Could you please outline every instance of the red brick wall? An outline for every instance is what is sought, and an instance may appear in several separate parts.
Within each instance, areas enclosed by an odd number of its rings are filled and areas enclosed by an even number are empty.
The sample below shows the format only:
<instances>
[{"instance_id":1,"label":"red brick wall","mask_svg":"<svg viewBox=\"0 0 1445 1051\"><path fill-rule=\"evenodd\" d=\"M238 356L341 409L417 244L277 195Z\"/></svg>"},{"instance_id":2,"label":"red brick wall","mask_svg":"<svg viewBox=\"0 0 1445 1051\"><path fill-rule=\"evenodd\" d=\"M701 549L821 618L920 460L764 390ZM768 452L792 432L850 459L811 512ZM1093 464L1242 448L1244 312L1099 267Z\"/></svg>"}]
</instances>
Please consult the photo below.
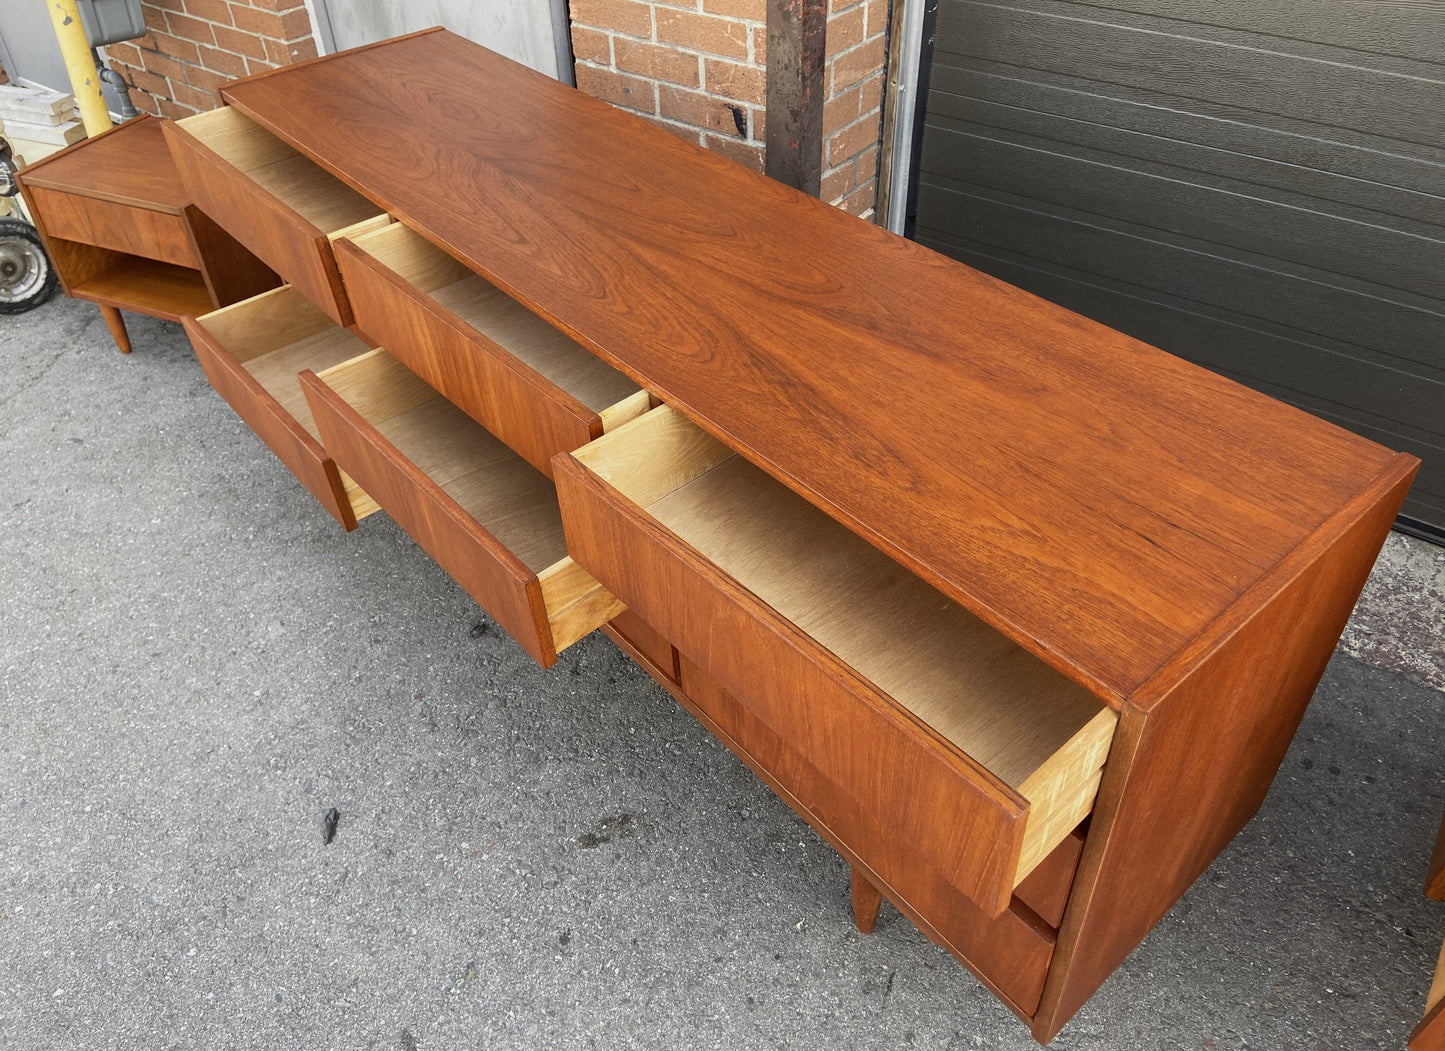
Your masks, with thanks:
<instances>
[{"instance_id":1,"label":"red brick wall","mask_svg":"<svg viewBox=\"0 0 1445 1051\"><path fill-rule=\"evenodd\" d=\"M855 215L870 218L876 204L884 73L887 56L888 0L831 0L826 32L825 89L821 198Z\"/></svg>"},{"instance_id":2,"label":"red brick wall","mask_svg":"<svg viewBox=\"0 0 1445 1051\"><path fill-rule=\"evenodd\" d=\"M570 0L577 87L615 105L647 117L687 139L762 171L766 134L766 0ZM872 215L876 194L884 62L886 58L887 0L832 0L827 20L822 198L862 217Z\"/></svg>"},{"instance_id":3,"label":"red brick wall","mask_svg":"<svg viewBox=\"0 0 1445 1051\"><path fill-rule=\"evenodd\" d=\"M140 111L177 118L220 105L219 86L232 79L316 56L317 50L304 0L144 0L143 9L148 33L138 40L109 45L105 50L110 67L123 75L132 86L131 99Z\"/></svg>"},{"instance_id":4,"label":"red brick wall","mask_svg":"<svg viewBox=\"0 0 1445 1051\"><path fill-rule=\"evenodd\" d=\"M765 32L766 0L571 0L572 38L578 87L615 105L646 116L684 138L724 154L759 171L763 170L766 36Z\"/></svg>"}]
</instances>

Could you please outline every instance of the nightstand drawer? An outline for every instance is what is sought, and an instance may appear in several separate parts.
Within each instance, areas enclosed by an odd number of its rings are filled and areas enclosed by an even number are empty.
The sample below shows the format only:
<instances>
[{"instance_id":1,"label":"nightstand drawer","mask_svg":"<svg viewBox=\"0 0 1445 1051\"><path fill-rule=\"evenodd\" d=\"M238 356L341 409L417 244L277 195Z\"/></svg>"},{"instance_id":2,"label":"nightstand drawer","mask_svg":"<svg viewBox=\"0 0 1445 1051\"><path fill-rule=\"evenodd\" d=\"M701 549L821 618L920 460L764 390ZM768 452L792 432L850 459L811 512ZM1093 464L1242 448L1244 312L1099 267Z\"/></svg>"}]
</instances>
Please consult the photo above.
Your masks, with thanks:
<instances>
[{"instance_id":1,"label":"nightstand drawer","mask_svg":"<svg viewBox=\"0 0 1445 1051\"><path fill-rule=\"evenodd\" d=\"M180 214L31 186L27 191L30 204L50 237L118 251L193 269L201 265L184 218Z\"/></svg>"},{"instance_id":2,"label":"nightstand drawer","mask_svg":"<svg viewBox=\"0 0 1445 1051\"><path fill-rule=\"evenodd\" d=\"M202 210L342 326L352 323L352 314L330 246L330 238L386 224L390 219L368 200L236 110L226 106L164 125L172 156L188 192Z\"/></svg>"},{"instance_id":3,"label":"nightstand drawer","mask_svg":"<svg viewBox=\"0 0 1445 1051\"><path fill-rule=\"evenodd\" d=\"M551 477L553 455L575 449L650 408L648 395L627 378L470 269L405 226L396 224L335 245L337 260L354 309L358 327L538 469Z\"/></svg>"},{"instance_id":4,"label":"nightstand drawer","mask_svg":"<svg viewBox=\"0 0 1445 1051\"><path fill-rule=\"evenodd\" d=\"M324 447L430 555L544 667L554 664L558 653L626 608L567 556L555 491L548 480L385 351L379 350L321 373L301 377Z\"/></svg>"},{"instance_id":5,"label":"nightstand drawer","mask_svg":"<svg viewBox=\"0 0 1445 1051\"><path fill-rule=\"evenodd\" d=\"M734 694L832 781L846 788L870 819L915 842L943 878L994 917L1007 908L1014 889L1091 811L1118 714L978 620L665 406L557 461L557 483L569 549L575 558L723 688Z\"/></svg>"},{"instance_id":6,"label":"nightstand drawer","mask_svg":"<svg viewBox=\"0 0 1445 1051\"><path fill-rule=\"evenodd\" d=\"M183 323L211 385L330 513L347 529L355 528L357 520L376 510L376 506L322 449L297 373L307 369L324 369L370 350L354 333L337 326L295 289L285 286Z\"/></svg>"}]
</instances>

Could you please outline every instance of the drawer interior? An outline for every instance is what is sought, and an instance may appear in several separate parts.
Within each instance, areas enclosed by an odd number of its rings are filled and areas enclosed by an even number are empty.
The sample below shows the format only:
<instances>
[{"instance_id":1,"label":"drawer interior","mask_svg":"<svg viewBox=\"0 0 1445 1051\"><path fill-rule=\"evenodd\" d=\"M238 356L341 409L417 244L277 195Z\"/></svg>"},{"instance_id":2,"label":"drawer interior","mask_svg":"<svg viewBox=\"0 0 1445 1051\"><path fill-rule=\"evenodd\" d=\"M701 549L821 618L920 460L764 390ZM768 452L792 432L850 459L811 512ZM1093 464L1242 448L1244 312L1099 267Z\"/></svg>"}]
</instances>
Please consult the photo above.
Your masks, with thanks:
<instances>
[{"instance_id":1,"label":"drawer interior","mask_svg":"<svg viewBox=\"0 0 1445 1051\"><path fill-rule=\"evenodd\" d=\"M555 488L547 478L385 351L376 350L320 373L322 383L444 493L536 578L554 652L560 652L626 608L568 556Z\"/></svg>"},{"instance_id":2,"label":"drawer interior","mask_svg":"<svg viewBox=\"0 0 1445 1051\"><path fill-rule=\"evenodd\" d=\"M435 302L602 417L604 429L608 429L610 411L635 416L639 386L462 263L399 222L352 240L359 247L419 292L432 297Z\"/></svg>"},{"instance_id":3,"label":"drawer interior","mask_svg":"<svg viewBox=\"0 0 1445 1051\"><path fill-rule=\"evenodd\" d=\"M1031 803L1016 885L1090 812L1117 719L1114 711L751 464L665 406L574 453L592 471L777 612Z\"/></svg>"},{"instance_id":4,"label":"drawer interior","mask_svg":"<svg viewBox=\"0 0 1445 1051\"><path fill-rule=\"evenodd\" d=\"M232 107L224 106L180 121L184 130L324 233L331 234L377 216L381 210L360 194Z\"/></svg>"},{"instance_id":5,"label":"drawer interior","mask_svg":"<svg viewBox=\"0 0 1445 1051\"><path fill-rule=\"evenodd\" d=\"M320 439L297 376L304 370L325 370L371 349L353 333L339 326L290 286L284 286L201 317L197 320L310 435Z\"/></svg>"},{"instance_id":6,"label":"drawer interior","mask_svg":"<svg viewBox=\"0 0 1445 1051\"><path fill-rule=\"evenodd\" d=\"M293 287L283 286L197 318L198 322L308 434L319 441L318 431L298 377L300 372L324 370L371 350L352 332L339 326ZM341 482L359 518L376 509L354 481L343 474Z\"/></svg>"}]
</instances>

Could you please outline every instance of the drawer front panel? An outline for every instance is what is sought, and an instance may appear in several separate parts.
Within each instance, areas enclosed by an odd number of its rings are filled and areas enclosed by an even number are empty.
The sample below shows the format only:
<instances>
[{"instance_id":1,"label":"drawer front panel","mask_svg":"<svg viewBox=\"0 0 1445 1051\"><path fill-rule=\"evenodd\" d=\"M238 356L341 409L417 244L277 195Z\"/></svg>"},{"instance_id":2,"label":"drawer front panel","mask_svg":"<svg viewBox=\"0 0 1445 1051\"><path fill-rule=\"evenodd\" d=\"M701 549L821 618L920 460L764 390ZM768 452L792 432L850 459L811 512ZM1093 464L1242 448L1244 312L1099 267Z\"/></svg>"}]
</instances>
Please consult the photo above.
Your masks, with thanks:
<instances>
[{"instance_id":1,"label":"drawer front panel","mask_svg":"<svg viewBox=\"0 0 1445 1051\"><path fill-rule=\"evenodd\" d=\"M340 325L349 326L354 320L327 236L177 125L168 121L164 128L177 169L192 199L206 214Z\"/></svg>"},{"instance_id":2,"label":"drawer front panel","mask_svg":"<svg viewBox=\"0 0 1445 1051\"><path fill-rule=\"evenodd\" d=\"M558 458L557 485L571 556L722 686L737 695L784 740L810 758L823 775L848 790L871 819L916 843L941 875L993 917L1008 907L1022 846L1027 805L986 770L951 749L932 732L874 692L824 650L571 457Z\"/></svg>"},{"instance_id":3,"label":"drawer front panel","mask_svg":"<svg viewBox=\"0 0 1445 1051\"><path fill-rule=\"evenodd\" d=\"M357 519L336 464L317 441L193 318L186 318L184 324L198 359L211 385L332 516L347 530L356 528Z\"/></svg>"},{"instance_id":4,"label":"drawer front panel","mask_svg":"<svg viewBox=\"0 0 1445 1051\"><path fill-rule=\"evenodd\" d=\"M544 474L552 477L552 457L576 449L603 433L600 416L514 358L510 354L346 239L335 244L337 258L359 327L422 378Z\"/></svg>"},{"instance_id":5,"label":"drawer front panel","mask_svg":"<svg viewBox=\"0 0 1445 1051\"><path fill-rule=\"evenodd\" d=\"M544 668L556 663L556 651L544 606L539 578L521 562L353 408L313 373L303 373L302 380L323 445L365 490L404 530Z\"/></svg>"},{"instance_id":6,"label":"drawer front panel","mask_svg":"<svg viewBox=\"0 0 1445 1051\"><path fill-rule=\"evenodd\" d=\"M194 269L200 264L183 218L179 215L118 203L31 187L26 191L48 236L96 246Z\"/></svg>"},{"instance_id":7,"label":"drawer front panel","mask_svg":"<svg viewBox=\"0 0 1445 1051\"><path fill-rule=\"evenodd\" d=\"M828 841L864 865L892 903L937 942L941 942L1026 1017L1036 1010L1054 947L1053 933L1010 907L992 919L945 880L909 839L892 827L874 822L851 794L823 774L806 757L780 737L743 703L720 687L695 664L684 657L679 660L681 689L704 724L746 763Z\"/></svg>"}]
</instances>

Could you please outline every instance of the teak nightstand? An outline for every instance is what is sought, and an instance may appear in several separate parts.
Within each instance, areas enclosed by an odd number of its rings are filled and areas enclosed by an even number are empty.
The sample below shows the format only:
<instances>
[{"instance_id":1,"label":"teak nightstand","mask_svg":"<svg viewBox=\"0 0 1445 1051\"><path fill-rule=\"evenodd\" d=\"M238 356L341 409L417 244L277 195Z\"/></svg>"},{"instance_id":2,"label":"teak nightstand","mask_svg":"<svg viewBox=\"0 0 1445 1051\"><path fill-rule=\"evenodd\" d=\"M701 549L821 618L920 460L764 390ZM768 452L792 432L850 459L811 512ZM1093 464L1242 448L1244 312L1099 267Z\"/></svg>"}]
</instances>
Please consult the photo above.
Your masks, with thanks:
<instances>
[{"instance_id":1,"label":"teak nightstand","mask_svg":"<svg viewBox=\"0 0 1445 1051\"><path fill-rule=\"evenodd\" d=\"M599 625L850 861L856 922L870 930L883 897L968 967L1044 1041L1050 1040L1251 817L1262 801L1419 463L884 232L446 32L432 30L259 75L224 88L228 108L165 126L187 192L294 287L187 322L215 385L345 525L359 514L336 483L342 468L542 663Z\"/></svg>"},{"instance_id":2,"label":"teak nightstand","mask_svg":"<svg viewBox=\"0 0 1445 1051\"><path fill-rule=\"evenodd\" d=\"M159 119L141 116L88 140L82 141L19 171L19 180L32 216L68 295L97 303L121 352L132 349L120 310L129 310L176 321L187 315L204 313L276 286L280 280L225 231L192 204L171 162Z\"/></svg>"}]
</instances>

